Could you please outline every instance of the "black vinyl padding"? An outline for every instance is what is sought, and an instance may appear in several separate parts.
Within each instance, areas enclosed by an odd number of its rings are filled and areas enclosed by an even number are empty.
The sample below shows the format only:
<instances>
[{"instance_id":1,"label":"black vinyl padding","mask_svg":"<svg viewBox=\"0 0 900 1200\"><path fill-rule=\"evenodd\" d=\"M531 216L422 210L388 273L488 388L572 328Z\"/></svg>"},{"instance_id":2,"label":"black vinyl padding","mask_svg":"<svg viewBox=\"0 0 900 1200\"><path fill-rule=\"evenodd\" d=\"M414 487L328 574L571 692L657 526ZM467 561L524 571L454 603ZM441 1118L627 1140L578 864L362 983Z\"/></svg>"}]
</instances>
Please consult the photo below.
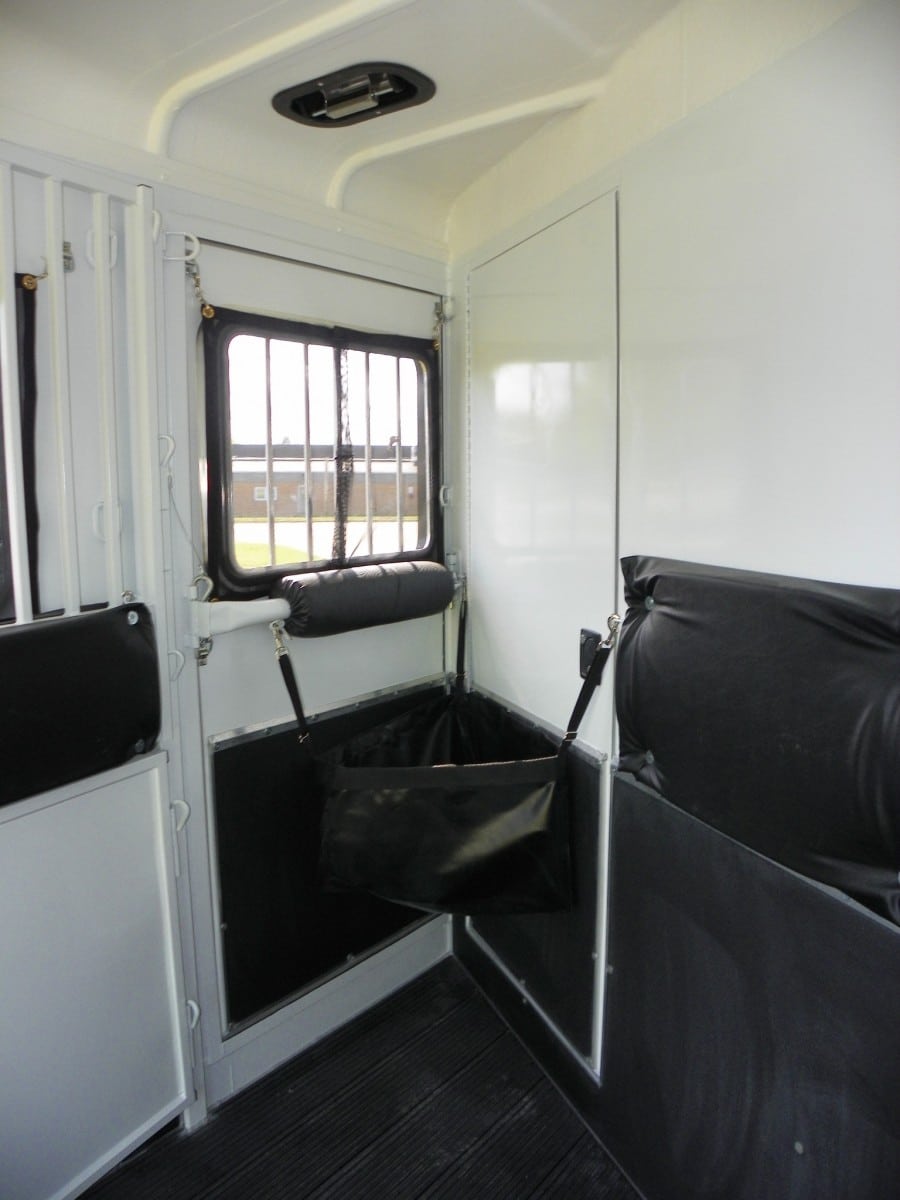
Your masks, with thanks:
<instances>
[{"instance_id":1,"label":"black vinyl padding","mask_svg":"<svg viewBox=\"0 0 900 1200\"><path fill-rule=\"evenodd\" d=\"M622 770L722 832L813 879L835 886L899 924L900 918L900 591L821 582L645 557L623 559L628 609L619 644L616 684Z\"/></svg>"},{"instance_id":2,"label":"black vinyl padding","mask_svg":"<svg viewBox=\"0 0 900 1200\"><path fill-rule=\"evenodd\" d=\"M135 603L73 617L44 620L0 630L0 764L0 806L108 770L152 749L160 729L160 698L157 652L151 614L145 606Z\"/></svg>"},{"instance_id":3,"label":"black vinyl padding","mask_svg":"<svg viewBox=\"0 0 900 1200\"><path fill-rule=\"evenodd\" d=\"M285 576L272 594L288 599L291 611L285 627L292 636L321 637L436 614L446 608L453 598L454 588L453 576L447 568L437 563L425 561L363 566Z\"/></svg>"}]
</instances>

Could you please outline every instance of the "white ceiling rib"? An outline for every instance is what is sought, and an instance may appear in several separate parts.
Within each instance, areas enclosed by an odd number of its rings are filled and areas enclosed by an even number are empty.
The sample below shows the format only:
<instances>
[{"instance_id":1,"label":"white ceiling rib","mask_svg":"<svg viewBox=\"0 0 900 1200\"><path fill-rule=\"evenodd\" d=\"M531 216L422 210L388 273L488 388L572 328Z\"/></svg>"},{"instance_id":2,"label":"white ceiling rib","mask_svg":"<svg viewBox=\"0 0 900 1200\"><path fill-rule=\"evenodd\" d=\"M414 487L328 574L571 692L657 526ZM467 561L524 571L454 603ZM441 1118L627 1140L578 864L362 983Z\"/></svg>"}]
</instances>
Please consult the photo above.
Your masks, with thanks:
<instances>
[{"instance_id":1,"label":"white ceiling rib","mask_svg":"<svg viewBox=\"0 0 900 1200\"><path fill-rule=\"evenodd\" d=\"M148 124L146 147L151 153L168 154L170 133L178 113L188 101L208 90L217 88L252 71L260 66L278 61L293 53L297 53L348 29L356 28L373 18L411 6L416 0L351 0L333 11L322 13L300 24L250 45L239 51L187 75L168 88L156 104Z\"/></svg>"},{"instance_id":2,"label":"white ceiling rib","mask_svg":"<svg viewBox=\"0 0 900 1200\"><path fill-rule=\"evenodd\" d=\"M576 108L597 97L602 90L602 83L593 82L479 113L474 116L422 131L404 138L371 146L357 152L343 162L333 176L326 195L326 203L333 208L342 208L348 182L363 167L381 160L485 130L521 121L528 117L553 114Z\"/></svg>"},{"instance_id":3,"label":"white ceiling rib","mask_svg":"<svg viewBox=\"0 0 900 1200\"><path fill-rule=\"evenodd\" d=\"M232 183L241 196L253 190L284 208L301 207L331 224L335 211L362 219L394 240L442 245L453 204L472 183L558 114L588 103L603 104L603 91L614 62L679 0L357 0L159 0L151 6L137 0L90 0L91 20L70 0L0 0L0 110L25 115L104 141L98 152L107 161L117 145L155 157L162 177L208 177ZM342 128L310 128L285 119L272 108L271 97L288 86L361 62L398 62L432 77L438 91L429 103ZM27 59L33 72L27 89L20 86L17 65Z\"/></svg>"}]
</instances>

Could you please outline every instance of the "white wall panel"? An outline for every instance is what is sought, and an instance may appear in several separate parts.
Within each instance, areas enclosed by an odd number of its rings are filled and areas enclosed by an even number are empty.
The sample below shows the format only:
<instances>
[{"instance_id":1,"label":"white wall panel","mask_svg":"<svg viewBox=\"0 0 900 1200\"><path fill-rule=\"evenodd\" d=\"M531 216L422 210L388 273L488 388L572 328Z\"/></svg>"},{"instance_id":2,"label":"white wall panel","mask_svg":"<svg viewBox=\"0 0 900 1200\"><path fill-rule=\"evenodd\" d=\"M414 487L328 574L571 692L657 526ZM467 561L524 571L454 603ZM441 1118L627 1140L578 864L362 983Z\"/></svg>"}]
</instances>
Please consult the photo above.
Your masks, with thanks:
<instances>
[{"instance_id":1,"label":"white wall panel","mask_svg":"<svg viewBox=\"0 0 900 1200\"><path fill-rule=\"evenodd\" d=\"M198 260L206 296L210 303L315 323L334 323L355 329L420 337L431 337L435 296L414 289L253 252L204 243ZM357 269L375 271L374 264L358 264ZM306 247L306 253L313 257L313 248ZM302 254L304 249L297 247L295 252Z\"/></svg>"},{"instance_id":2,"label":"white wall panel","mask_svg":"<svg viewBox=\"0 0 900 1200\"><path fill-rule=\"evenodd\" d=\"M317 639L289 639L288 647L306 713L311 714L339 707L355 699L439 676L443 671L442 616L437 616ZM291 703L274 656L274 642L269 628L265 625L216 636L211 656L199 671L205 732L212 735L262 723L294 718Z\"/></svg>"},{"instance_id":3,"label":"white wall panel","mask_svg":"<svg viewBox=\"0 0 900 1200\"><path fill-rule=\"evenodd\" d=\"M181 1032L185 1019L171 912L172 893L171 836L163 778L164 756L157 756L154 764L132 765L98 778L86 792L72 787L6 809L0 822L0 961L4 965L0 998L0 1189L5 1200L47 1200L76 1194L105 1168L185 1107L187 1092Z\"/></svg>"},{"instance_id":4,"label":"white wall panel","mask_svg":"<svg viewBox=\"0 0 900 1200\"><path fill-rule=\"evenodd\" d=\"M557 727L565 724L578 690L578 640L581 627L604 630L615 596L616 355L616 302L615 195L609 194L585 206L473 270L470 283L471 355L471 543L469 569L472 622L472 675L476 684ZM583 728L586 740L599 749L609 749L611 687L607 684Z\"/></svg>"},{"instance_id":5,"label":"white wall panel","mask_svg":"<svg viewBox=\"0 0 900 1200\"><path fill-rule=\"evenodd\" d=\"M622 327L622 553L647 553L853 582L900 586L900 473L896 470L900 443L900 140L896 116L900 108L900 7L870 5L635 153L624 165L621 205Z\"/></svg>"}]
</instances>

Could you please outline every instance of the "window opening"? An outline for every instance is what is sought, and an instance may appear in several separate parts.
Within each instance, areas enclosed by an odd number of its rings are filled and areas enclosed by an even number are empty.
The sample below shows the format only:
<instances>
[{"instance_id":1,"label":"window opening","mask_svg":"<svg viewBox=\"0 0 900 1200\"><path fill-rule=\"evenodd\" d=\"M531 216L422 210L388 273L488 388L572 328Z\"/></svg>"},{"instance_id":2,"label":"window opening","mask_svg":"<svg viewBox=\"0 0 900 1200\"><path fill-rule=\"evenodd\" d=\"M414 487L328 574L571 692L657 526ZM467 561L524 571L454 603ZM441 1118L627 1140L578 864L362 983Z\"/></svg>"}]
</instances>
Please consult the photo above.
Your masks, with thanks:
<instances>
[{"instance_id":1,"label":"window opening","mask_svg":"<svg viewBox=\"0 0 900 1200\"><path fill-rule=\"evenodd\" d=\"M21 442L22 485L32 613L43 616L39 595L38 557L39 547L39 515L37 497L36 436L37 398L36 349L36 292L39 277L28 274L15 274L15 320L19 391L19 422ZM0 623L15 620L16 610L12 573L10 519L2 408L0 403Z\"/></svg>"},{"instance_id":2,"label":"window opening","mask_svg":"<svg viewBox=\"0 0 900 1200\"><path fill-rule=\"evenodd\" d=\"M2 394L0 397L0 623L15 620L15 600L13 592L12 569L9 526L9 508L7 498L7 492L5 458L5 447L3 431Z\"/></svg>"},{"instance_id":3,"label":"window opening","mask_svg":"<svg viewBox=\"0 0 900 1200\"><path fill-rule=\"evenodd\" d=\"M283 573L369 563L440 557L437 503L437 409L435 355L431 341L339 330L217 309L203 322L207 383L209 569L222 595L260 595Z\"/></svg>"}]
</instances>

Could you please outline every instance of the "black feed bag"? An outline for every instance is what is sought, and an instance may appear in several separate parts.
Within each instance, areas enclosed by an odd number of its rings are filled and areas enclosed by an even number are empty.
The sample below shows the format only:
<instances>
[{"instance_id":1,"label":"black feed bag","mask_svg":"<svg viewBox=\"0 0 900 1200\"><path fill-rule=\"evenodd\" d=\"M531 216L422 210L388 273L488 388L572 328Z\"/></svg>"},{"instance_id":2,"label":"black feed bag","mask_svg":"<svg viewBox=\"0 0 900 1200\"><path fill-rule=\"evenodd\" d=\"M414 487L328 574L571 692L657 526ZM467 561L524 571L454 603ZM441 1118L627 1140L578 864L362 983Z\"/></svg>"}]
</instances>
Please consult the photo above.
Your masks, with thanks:
<instances>
[{"instance_id":1,"label":"black feed bag","mask_svg":"<svg viewBox=\"0 0 900 1200\"><path fill-rule=\"evenodd\" d=\"M432 911L474 914L546 912L569 908L572 904L567 753L611 652L611 641L597 647L561 743L486 698L464 691L463 654L466 604L462 604L455 689L395 717L327 751L314 755L314 733L307 724L289 656L282 644L276 652L297 719L300 742L319 764L324 803L320 862L323 887L333 890L362 890L383 899Z\"/></svg>"},{"instance_id":2,"label":"black feed bag","mask_svg":"<svg viewBox=\"0 0 900 1200\"><path fill-rule=\"evenodd\" d=\"M526 725L489 700L472 693L455 692L385 724L339 749L325 773L327 794L322 826L321 865L323 885L330 889L362 889L380 897L433 911L475 913L541 912L569 908L572 900L566 755L548 735Z\"/></svg>"},{"instance_id":3,"label":"black feed bag","mask_svg":"<svg viewBox=\"0 0 900 1200\"><path fill-rule=\"evenodd\" d=\"M621 751L619 766L678 806L753 849L813 879L839 888L885 917L900 921L900 591L829 583L636 556L623 560L628 610L621 634L616 685Z\"/></svg>"}]
</instances>

